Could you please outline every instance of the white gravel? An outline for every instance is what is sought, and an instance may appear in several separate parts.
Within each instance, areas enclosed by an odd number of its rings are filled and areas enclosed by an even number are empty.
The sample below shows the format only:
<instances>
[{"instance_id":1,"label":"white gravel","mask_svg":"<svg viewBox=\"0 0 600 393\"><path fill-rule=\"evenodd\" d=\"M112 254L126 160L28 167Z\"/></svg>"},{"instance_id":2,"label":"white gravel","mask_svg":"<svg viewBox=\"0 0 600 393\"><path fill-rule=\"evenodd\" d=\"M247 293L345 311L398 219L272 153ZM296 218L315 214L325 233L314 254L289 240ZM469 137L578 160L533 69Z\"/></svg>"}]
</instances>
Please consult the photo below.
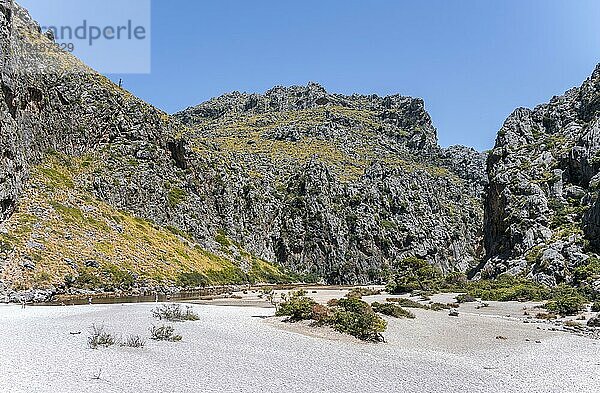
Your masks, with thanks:
<instances>
[{"instance_id":1,"label":"white gravel","mask_svg":"<svg viewBox=\"0 0 600 393\"><path fill-rule=\"evenodd\" d=\"M532 324L524 324L494 316L465 314L458 318L449 317L447 313L416 310L417 320L392 320L386 334L387 344L365 344L335 336L327 338L304 334L281 327L276 321L260 318L274 315L272 308L193 306L201 317L200 321L175 324L176 330L184 336L180 343L148 342L144 349L115 348L92 350L86 346L88 328L93 324L102 324L117 334L137 334L148 336L149 326L157 323L149 314L155 304L126 304L65 307L30 307L24 310L17 306L0 306L0 392L303 392L528 392L597 392L600 385L600 346L598 341L563 333L539 330ZM101 379L93 379L101 369ZM495 339L500 334L508 340ZM81 335L70 335L81 330Z\"/></svg>"}]
</instances>

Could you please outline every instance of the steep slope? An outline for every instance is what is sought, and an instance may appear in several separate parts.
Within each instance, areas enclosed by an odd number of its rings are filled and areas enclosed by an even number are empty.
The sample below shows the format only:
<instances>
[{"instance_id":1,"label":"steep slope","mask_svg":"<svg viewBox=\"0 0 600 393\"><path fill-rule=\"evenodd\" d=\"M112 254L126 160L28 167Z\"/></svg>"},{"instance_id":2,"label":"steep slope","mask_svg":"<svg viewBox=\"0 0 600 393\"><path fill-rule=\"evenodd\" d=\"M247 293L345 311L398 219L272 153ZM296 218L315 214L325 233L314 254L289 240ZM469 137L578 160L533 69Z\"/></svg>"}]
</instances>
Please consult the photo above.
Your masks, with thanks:
<instances>
[{"instance_id":1,"label":"steep slope","mask_svg":"<svg viewBox=\"0 0 600 393\"><path fill-rule=\"evenodd\" d=\"M91 195L85 187L85 179L103 164L94 156L89 154L78 158L70 158L57 153L49 153L43 163L32 168L30 179L15 211L3 226L4 232L0 234L0 253L7 259L2 276L7 278L16 301L25 290L27 296L50 296L53 292L68 293L84 289L109 291L130 289L134 286L148 291L157 287L173 285L184 286L255 282L285 282L290 279L278 269L240 250L246 269L241 269L240 264L204 250L188 235L173 227L163 227L114 208ZM49 291L27 292L28 289L46 289Z\"/></svg>"},{"instance_id":2,"label":"steep slope","mask_svg":"<svg viewBox=\"0 0 600 393\"><path fill-rule=\"evenodd\" d=\"M596 254L599 250L600 206L598 199L600 159L600 65L582 86L568 91L562 96L553 98L548 104L540 105L533 110L520 108L509 117L500 131L487 163L490 183L486 204L485 243L489 261L484 267L481 274L493 276L505 272L527 275L549 285L565 282L578 284L583 278L579 272L589 271L591 276L600 276L600 267ZM600 281L595 283L600 289Z\"/></svg>"},{"instance_id":3,"label":"steep slope","mask_svg":"<svg viewBox=\"0 0 600 393\"><path fill-rule=\"evenodd\" d=\"M0 111L2 117L0 139L3 163L0 175L0 195L3 218L14 208L30 164L40 160L46 150L54 149L75 155L94 149L99 145L121 139L137 140L142 139L163 145L172 128L166 115L119 89L107 79L91 70L70 54L50 47L51 41L41 33L39 25L32 21L27 12L12 1L4 0L0 4L0 66L1 90Z\"/></svg>"}]
</instances>

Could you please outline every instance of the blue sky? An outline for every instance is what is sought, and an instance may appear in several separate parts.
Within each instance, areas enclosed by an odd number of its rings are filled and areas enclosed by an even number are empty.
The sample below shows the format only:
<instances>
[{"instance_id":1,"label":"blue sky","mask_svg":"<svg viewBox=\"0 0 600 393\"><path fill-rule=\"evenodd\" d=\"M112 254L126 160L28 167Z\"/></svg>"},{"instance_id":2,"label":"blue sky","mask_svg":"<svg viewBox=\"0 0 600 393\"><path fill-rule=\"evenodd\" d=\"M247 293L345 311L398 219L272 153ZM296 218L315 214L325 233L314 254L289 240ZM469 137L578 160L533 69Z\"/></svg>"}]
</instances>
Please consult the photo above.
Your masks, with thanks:
<instances>
[{"instance_id":1,"label":"blue sky","mask_svg":"<svg viewBox=\"0 0 600 393\"><path fill-rule=\"evenodd\" d=\"M508 0L496 1L474 0L328 0L283 1L279 0L152 0L152 70L148 75L109 75L114 80L123 79L125 88L158 107L172 113L229 91L262 92L275 85L305 84L310 81L319 82L331 92L377 94L384 95L397 93L423 98L437 128L441 145L464 144L482 150L492 148L497 131L507 116L518 106L532 107L581 83L600 60L600 0ZM23 0L31 7L35 18L42 19L52 0ZM100 8L102 0L86 2Z\"/></svg>"}]
</instances>

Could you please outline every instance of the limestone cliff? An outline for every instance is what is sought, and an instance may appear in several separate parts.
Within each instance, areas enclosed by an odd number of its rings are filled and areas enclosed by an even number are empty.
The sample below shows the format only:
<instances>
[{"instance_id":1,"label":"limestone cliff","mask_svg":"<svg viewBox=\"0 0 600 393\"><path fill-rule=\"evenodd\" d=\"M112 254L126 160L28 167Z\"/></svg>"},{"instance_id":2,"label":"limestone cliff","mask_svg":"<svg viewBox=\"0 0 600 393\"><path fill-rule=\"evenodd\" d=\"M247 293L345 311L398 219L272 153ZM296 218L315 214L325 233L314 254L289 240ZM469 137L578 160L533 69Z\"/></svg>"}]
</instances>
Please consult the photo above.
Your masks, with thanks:
<instances>
[{"instance_id":1,"label":"limestone cliff","mask_svg":"<svg viewBox=\"0 0 600 393\"><path fill-rule=\"evenodd\" d=\"M505 272L526 275L540 282L552 285L565 282L578 284L574 272L592 264L597 265L599 214L598 192L600 181L600 65L582 86L571 90L532 110L519 108L509 117L500 131L494 148L490 153L487 164L490 184L486 201L485 241L488 260L481 273L492 276ZM595 283L600 289L600 282Z\"/></svg>"}]
</instances>

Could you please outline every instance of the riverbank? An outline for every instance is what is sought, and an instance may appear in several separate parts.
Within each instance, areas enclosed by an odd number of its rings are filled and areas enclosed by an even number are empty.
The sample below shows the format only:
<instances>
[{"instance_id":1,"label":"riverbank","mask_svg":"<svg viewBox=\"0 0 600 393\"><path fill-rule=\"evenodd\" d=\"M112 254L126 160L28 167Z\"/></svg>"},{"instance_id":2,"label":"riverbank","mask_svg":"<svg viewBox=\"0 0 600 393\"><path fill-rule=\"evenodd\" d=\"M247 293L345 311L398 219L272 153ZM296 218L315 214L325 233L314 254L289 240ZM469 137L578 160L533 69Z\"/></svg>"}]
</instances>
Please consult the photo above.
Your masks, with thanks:
<instances>
[{"instance_id":1,"label":"riverbank","mask_svg":"<svg viewBox=\"0 0 600 393\"><path fill-rule=\"evenodd\" d=\"M396 391L432 392L562 392L566 391L595 392L600 381L600 341L552 330L552 325L540 322L524 323L517 319L522 304L494 304L480 310L463 307L458 318L449 316L447 312L413 309L417 319L390 319L385 344L368 344L328 330L284 323L274 316L274 309L262 307L191 305L200 317L199 321L174 324L177 333L184 339L176 344L147 340L144 348L138 349L115 346L107 349L91 350L86 346L88 329L93 324L101 325L117 336L133 334L149 337L149 327L159 324L151 315L154 303L60 307L38 307L0 306L0 349L3 359L0 369L0 391L21 392L198 392L330 392L353 391L383 392ZM335 294L310 291L314 295L324 299Z\"/></svg>"}]
</instances>

